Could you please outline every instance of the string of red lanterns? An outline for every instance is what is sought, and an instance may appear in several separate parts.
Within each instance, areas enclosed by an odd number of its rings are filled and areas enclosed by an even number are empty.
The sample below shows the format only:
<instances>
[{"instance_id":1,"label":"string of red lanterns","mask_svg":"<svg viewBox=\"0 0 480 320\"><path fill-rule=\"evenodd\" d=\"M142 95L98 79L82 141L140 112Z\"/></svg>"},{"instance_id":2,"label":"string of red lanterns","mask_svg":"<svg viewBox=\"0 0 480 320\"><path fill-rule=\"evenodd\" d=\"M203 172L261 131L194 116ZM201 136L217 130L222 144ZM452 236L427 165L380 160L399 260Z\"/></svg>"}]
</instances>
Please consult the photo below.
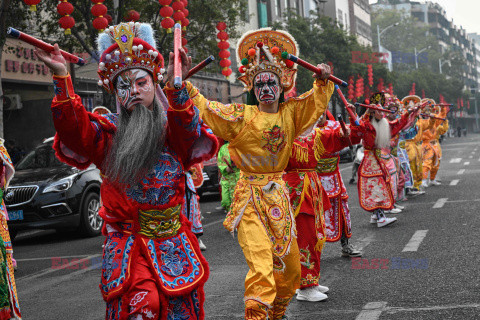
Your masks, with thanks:
<instances>
[{"instance_id":1,"label":"string of red lanterns","mask_svg":"<svg viewBox=\"0 0 480 320\"><path fill-rule=\"evenodd\" d=\"M58 21L60 25L63 29L65 29L64 33L67 35L71 34L71 28L75 25L75 21L73 17L70 15L72 14L74 9L72 4L70 3L66 0L60 0L60 2L57 6L57 12L62 16Z\"/></svg>"},{"instance_id":2,"label":"string of red lanterns","mask_svg":"<svg viewBox=\"0 0 480 320\"><path fill-rule=\"evenodd\" d=\"M228 41L229 37L228 33L225 31L227 27L226 22L219 22L216 27L219 32L217 33L217 37L219 41L217 45L220 50L219 53L220 60L219 63L222 68L222 73L225 77L229 77L232 73L231 67L231 62L229 58L230 57L230 53L229 49L230 45ZM239 68L244 68L244 65ZM239 70L241 73L243 71Z\"/></svg>"},{"instance_id":3,"label":"string of red lanterns","mask_svg":"<svg viewBox=\"0 0 480 320\"><path fill-rule=\"evenodd\" d=\"M102 3L106 0L90 0L93 4L91 11L92 15L97 18L95 18L92 23L93 27L99 31L97 32L102 32L108 25L108 19L104 17L107 13L107 7Z\"/></svg>"},{"instance_id":4,"label":"string of red lanterns","mask_svg":"<svg viewBox=\"0 0 480 320\"><path fill-rule=\"evenodd\" d=\"M174 10L170 5L172 2L172 0L159 0L159 3L162 7L159 12L160 14L163 18L161 22L161 26L165 29L167 33L171 33L173 27L175 23L173 19L171 18L172 14L173 16Z\"/></svg>"},{"instance_id":5,"label":"string of red lanterns","mask_svg":"<svg viewBox=\"0 0 480 320\"><path fill-rule=\"evenodd\" d=\"M128 22L132 21L135 22L139 20L140 18L140 13L133 9L128 11L126 16L124 18L125 21Z\"/></svg>"}]
</instances>

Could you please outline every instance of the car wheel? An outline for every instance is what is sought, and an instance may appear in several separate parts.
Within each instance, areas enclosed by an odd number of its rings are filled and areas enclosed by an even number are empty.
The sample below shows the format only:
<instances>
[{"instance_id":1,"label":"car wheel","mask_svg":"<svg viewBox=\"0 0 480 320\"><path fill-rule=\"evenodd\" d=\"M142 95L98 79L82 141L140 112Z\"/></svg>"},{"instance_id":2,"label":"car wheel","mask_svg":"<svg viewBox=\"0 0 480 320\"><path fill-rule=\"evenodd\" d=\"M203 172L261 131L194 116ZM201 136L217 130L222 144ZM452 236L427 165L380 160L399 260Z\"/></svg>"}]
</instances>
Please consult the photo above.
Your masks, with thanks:
<instances>
[{"instance_id":1,"label":"car wheel","mask_svg":"<svg viewBox=\"0 0 480 320\"><path fill-rule=\"evenodd\" d=\"M96 236L100 234L102 229L103 224L103 220L98 213L100 208L100 198L98 194L94 193L88 193L85 198L82 205L79 230L81 234L85 236L90 237Z\"/></svg>"}]
</instances>

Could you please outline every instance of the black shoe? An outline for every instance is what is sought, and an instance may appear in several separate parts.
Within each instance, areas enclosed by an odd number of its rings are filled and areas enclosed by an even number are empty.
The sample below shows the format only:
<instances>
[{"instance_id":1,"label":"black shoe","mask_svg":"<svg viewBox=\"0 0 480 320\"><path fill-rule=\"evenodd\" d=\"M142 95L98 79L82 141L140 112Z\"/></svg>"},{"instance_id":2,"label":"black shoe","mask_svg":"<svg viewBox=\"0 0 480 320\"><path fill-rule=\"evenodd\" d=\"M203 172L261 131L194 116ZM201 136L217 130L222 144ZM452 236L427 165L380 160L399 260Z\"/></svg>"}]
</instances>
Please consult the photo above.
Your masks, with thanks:
<instances>
[{"instance_id":1,"label":"black shoe","mask_svg":"<svg viewBox=\"0 0 480 320\"><path fill-rule=\"evenodd\" d=\"M355 179L351 178L353 179L350 179L349 184L355 184Z\"/></svg>"}]
</instances>

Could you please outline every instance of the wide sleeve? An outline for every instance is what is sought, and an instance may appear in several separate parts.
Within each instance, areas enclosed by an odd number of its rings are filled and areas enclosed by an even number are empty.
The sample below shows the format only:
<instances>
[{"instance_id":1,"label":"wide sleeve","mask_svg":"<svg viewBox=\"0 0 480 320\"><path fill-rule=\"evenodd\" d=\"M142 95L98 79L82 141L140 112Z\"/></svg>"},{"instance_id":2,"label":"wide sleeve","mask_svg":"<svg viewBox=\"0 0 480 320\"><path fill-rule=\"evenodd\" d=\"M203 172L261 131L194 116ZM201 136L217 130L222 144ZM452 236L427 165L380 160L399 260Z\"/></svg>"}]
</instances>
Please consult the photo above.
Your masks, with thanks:
<instances>
[{"instance_id":1,"label":"wide sleeve","mask_svg":"<svg viewBox=\"0 0 480 320\"><path fill-rule=\"evenodd\" d=\"M199 116L200 114L199 109L192 103L185 84L178 90L167 85L165 89L169 105L167 112L168 126L167 139L171 148L179 155L182 160L185 170L193 165L209 159L214 156L218 148L218 142L216 138L206 126L202 122Z\"/></svg>"},{"instance_id":2,"label":"wide sleeve","mask_svg":"<svg viewBox=\"0 0 480 320\"><path fill-rule=\"evenodd\" d=\"M65 76L53 76L54 88L56 95L52 102L51 109L54 124L56 131L54 146L57 155L62 161L80 168L87 168L92 162L101 167L113 134L115 129L114 125L106 122L102 124L101 119L87 112L81 102L81 98L74 93L72 81L69 75Z\"/></svg>"},{"instance_id":3,"label":"wide sleeve","mask_svg":"<svg viewBox=\"0 0 480 320\"><path fill-rule=\"evenodd\" d=\"M306 131L310 126L316 122L328 107L328 103L334 90L334 85L332 81L318 79L314 81L312 89L296 98L289 99L286 103L289 108L285 108L290 112L293 112L293 119L295 126L295 137Z\"/></svg>"},{"instance_id":4,"label":"wide sleeve","mask_svg":"<svg viewBox=\"0 0 480 320\"><path fill-rule=\"evenodd\" d=\"M391 136L393 137L395 136L402 130L414 119L415 115L414 113L410 113L406 112L401 117L401 118L396 120L392 122L390 122Z\"/></svg>"},{"instance_id":5,"label":"wide sleeve","mask_svg":"<svg viewBox=\"0 0 480 320\"><path fill-rule=\"evenodd\" d=\"M444 134L448 131L449 127L449 125L448 120L445 120L441 125L437 127L436 134L437 132L437 137L438 137Z\"/></svg>"},{"instance_id":6,"label":"wide sleeve","mask_svg":"<svg viewBox=\"0 0 480 320\"><path fill-rule=\"evenodd\" d=\"M201 119L209 126L215 135L227 141L232 141L245 126L245 120L244 118L246 105L233 103L234 104L225 104L215 101L211 101L207 99L201 94L197 88L193 86L190 82L186 81L186 86L188 93L194 104L199 110Z\"/></svg>"},{"instance_id":7,"label":"wide sleeve","mask_svg":"<svg viewBox=\"0 0 480 320\"><path fill-rule=\"evenodd\" d=\"M315 144L321 144L322 147L316 146L317 149L324 149L326 153L330 153L330 154L338 152L345 148L349 146L347 137L340 137L340 128L326 128L324 129L316 128L316 137L320 137L320 139L315 139Z\"/></svg>"}]
</instances>

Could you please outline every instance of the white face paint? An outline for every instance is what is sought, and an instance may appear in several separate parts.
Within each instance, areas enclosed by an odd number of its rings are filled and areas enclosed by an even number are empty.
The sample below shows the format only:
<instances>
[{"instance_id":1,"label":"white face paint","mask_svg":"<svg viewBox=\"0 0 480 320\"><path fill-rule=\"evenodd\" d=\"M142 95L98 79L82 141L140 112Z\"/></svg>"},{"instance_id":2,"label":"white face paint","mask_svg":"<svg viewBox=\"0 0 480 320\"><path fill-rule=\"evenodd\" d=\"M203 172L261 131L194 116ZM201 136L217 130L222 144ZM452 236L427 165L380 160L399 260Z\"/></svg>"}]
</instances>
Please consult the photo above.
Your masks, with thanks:
<instances>
[{"instance_id":1,"label":"white face paint","mask_svg":"<svg viewBox=\"0 0 480 320\"><path fill-rule=\"evenodd\" d=\"M254 80L254 92L256 97L258 101L264 104L271 104L278 100L282 91L280 86L280 82L277 76L270 72L262 72L257 75Z\"/></svg>"},{"instance_id":2,"label":"white face paint","mask_svg":"<svg viewBox=\"0 0 480 320\"><path fill-rule=\"evenodd\" d=\"M132 107L137 104L141 104L150 109L153 103L155 93L153 80L151 75L146 71L142 69L129 69L120 74L117 78L116 87L115 86L117 100L120 104L123 107L129 111L133 111Z\"/></svg>"}]
</instances>

